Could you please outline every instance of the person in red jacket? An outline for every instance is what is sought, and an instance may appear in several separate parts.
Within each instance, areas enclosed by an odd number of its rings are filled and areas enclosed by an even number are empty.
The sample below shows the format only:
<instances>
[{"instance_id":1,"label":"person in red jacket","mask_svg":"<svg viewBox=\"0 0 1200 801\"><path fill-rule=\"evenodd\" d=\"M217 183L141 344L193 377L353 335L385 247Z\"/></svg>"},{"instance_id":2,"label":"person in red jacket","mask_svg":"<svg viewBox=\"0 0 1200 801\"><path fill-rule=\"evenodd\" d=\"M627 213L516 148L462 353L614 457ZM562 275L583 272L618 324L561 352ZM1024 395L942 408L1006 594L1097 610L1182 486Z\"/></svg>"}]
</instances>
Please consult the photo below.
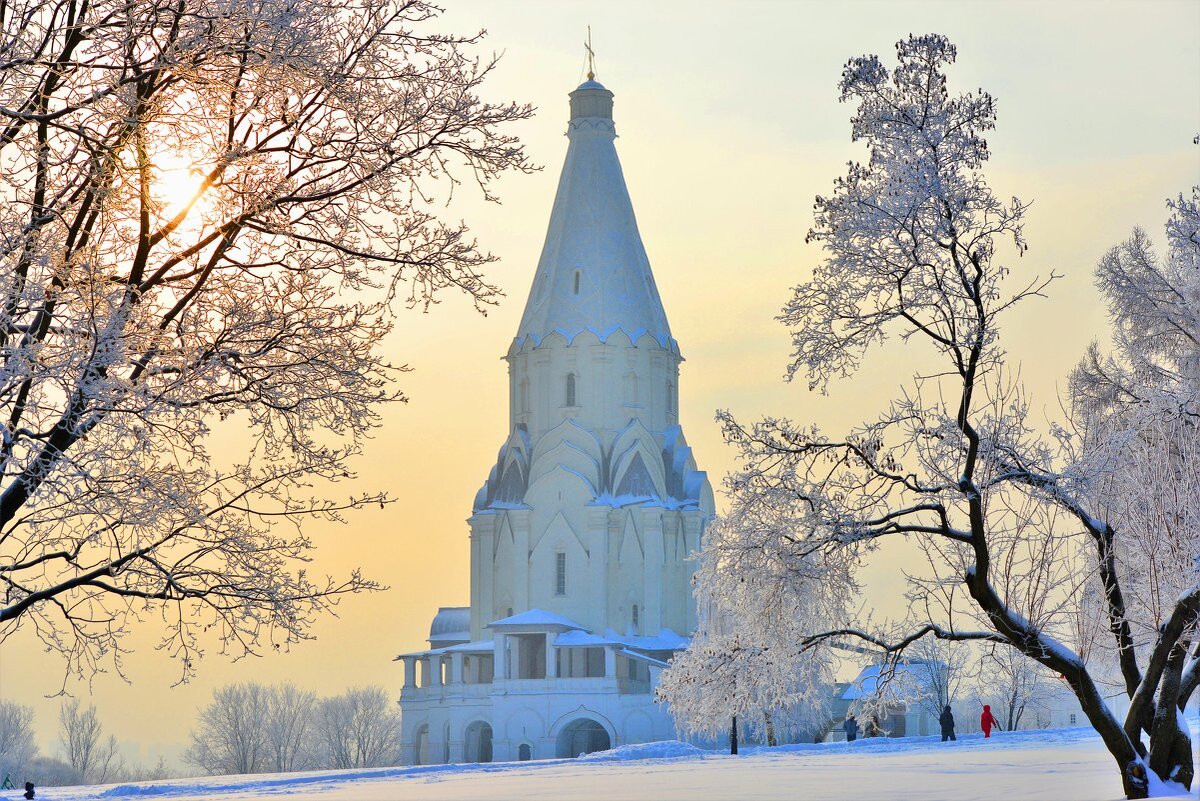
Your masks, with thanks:
<instances>
[{"instance_id":1,"label":"person in red jacket","mask_svg":"<svg viewBox=\"0 0 1200 801\"><path fill-rule=\"evenodd\" d=\"M999 730L998 722L992 714L990 705L984 705L980 720L980 724L985 738L990 738L991 731L994 725Z\"/></svg>"}]
</instances>

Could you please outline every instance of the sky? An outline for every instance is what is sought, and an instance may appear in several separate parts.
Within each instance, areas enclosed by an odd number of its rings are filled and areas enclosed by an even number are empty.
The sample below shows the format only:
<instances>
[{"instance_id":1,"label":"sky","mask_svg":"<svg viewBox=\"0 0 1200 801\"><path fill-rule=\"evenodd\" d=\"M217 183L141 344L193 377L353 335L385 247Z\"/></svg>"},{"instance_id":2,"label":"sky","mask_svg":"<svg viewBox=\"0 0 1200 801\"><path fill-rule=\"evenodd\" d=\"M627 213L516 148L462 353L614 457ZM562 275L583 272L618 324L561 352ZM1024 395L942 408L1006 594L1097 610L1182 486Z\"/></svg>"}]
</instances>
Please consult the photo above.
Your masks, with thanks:
<instances>
[{"instance_id":1,"label":"sky","mask_svg":"<svg viewBox=\"0 0 1200 801\"><path fill-rule=\"evenodd\" d=\"M543 171L505 177L494 189L502 203L487 203L464 188L444 214L466 220L484 246L501 258L488 275L508 296L484 317L461 297L402 314L385 355L412 368L399 381L410 402L383 410L383 424L358 462L353 492L387 490L397 503L355 514L347 525L311 525L318 548L314 570L339 575L357 566L390 589L344 600L336 618L324 618L311 630L316 639L277 653L230 663L212 641L195 680L177 687L178 667L154 648L153 622L131 631L125 681L109 672L64 688L94 705L135 763L178 758L196 714L219 686L236 681L291 682L328 696L354 685L381 685L398 697L403 672L394 655L421 648L438 606L467 605L469 562L466 516L507 432L507 373L502 359L517 326L543 241L566 144L567 93L585 78L583 39L590 24L598 79L614 92L618 151L667 316L684 355L679 395L681 425L715 488L735 463L712 417L721 408L748 419L772 413L840 432L875 415L913 374L912 354L893 344L867 358L860 373L822 396L782 380L789 352L788 332L774 320L794 285L807 279L822 254L805 240L815 194L828 193L847 162L867 155L848 135L852 107L838 102L837 80L848 57L877 52L890 65L896 42L911 33L942 32L959 48L950 91L987 90L999 100L988 177L998 196L1033 201L1025 228L1030 250L1010 265L1017 277L1061 273L1045 298L1028 302L1007 320L1005 347L1030 392L1035 424L1057 416L1065 378L1090 341L1105 338L1106 314L1090 279L1101 255L1140 225L1161 243L1166 199L1200 183L1200 90L1200 1L1172 2L746 2L445 0L447 11L430 29L489 32L478 52L504 55L483 90L487 99L529 101L539 109L534 119L513 127ZM0 655L0 698L33 705L43 752L53 753L62 665L25 631L6 643ZM867 573L875 598L895 598L897 578L885 569Z\"/></svg>"}]
</instances>

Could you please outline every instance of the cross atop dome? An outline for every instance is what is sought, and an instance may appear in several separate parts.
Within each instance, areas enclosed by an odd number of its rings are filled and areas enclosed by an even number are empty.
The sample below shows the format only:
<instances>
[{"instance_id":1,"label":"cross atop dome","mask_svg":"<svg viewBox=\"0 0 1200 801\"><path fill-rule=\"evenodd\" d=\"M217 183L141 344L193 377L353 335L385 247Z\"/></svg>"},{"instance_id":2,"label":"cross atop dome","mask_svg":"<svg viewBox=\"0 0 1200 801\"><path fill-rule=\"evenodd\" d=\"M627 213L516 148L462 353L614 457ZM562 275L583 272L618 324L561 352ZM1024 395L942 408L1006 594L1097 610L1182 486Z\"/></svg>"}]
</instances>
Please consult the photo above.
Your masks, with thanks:
<instances>
[{"instance_id":1,"label":"cross atop dome","mask_svg":"<svg viewBox=\"0 0 1200 801\"><path fill-rule=\"evenodd\" d=\"M590 24L587 28L588 34L587 41L585 44L585 49L587 54L588 66L587 76L589 81L593 81L595 78L594 65L594 51L591 44L591 37Z\"/></svg>"}]
</instances>

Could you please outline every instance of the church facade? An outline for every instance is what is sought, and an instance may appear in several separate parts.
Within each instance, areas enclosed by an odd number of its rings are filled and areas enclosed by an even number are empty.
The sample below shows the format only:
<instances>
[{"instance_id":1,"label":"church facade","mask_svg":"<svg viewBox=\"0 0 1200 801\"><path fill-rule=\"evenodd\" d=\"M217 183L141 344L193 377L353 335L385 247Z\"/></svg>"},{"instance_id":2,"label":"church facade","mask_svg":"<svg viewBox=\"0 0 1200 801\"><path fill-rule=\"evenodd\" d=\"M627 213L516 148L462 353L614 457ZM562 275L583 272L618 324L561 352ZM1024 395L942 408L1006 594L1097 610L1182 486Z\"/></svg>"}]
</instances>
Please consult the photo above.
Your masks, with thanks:
<instances>
[{"instance_id":1,"label":"church facade","mask_svg":"<svg viewBox=\"0 0 1200 801\"><path fill-rule=\"evenodd\" d=\"M715 507L706 473L699 471L678 423L680 350L671 333L640 236L614 143L613 94L590 77L570 95L569 143L544 246L520 327L506 354L509 372L509 432L469 517L471 548L470 607L441 608L431 626L428 649L402 655L404 681L400 700L406 763L417 764L567 757L621 745L676 737L672 720L653 695L659 672L697 626L689 560Z\"/></svg>"}]
</instances>

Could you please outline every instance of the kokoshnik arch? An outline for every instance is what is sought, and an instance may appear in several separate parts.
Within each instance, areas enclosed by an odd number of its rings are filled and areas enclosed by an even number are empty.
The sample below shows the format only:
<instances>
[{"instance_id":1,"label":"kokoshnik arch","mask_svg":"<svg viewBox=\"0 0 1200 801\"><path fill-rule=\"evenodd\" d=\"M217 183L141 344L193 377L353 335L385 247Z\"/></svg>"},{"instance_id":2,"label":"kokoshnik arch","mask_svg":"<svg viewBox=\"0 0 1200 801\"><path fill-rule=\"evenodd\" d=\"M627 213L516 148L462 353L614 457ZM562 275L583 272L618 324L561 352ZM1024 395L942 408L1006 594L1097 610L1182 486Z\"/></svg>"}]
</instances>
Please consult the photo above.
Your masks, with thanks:
<instances>
[{"instance_id":1,"label":"kokoshnik arch","mask_svg":"<svg viewBox=\"0 0 1200 801\"><path fill-rule=\"evenodd\" d=\"M689 557L715 510L709 480L698 468L678 423L679 348L671 333L640 236L614 143L613 93L590 77L570 95L569 143L544 246L519 330L508 350L510 431L469 517L471 543L470 608L442 608L432 622L428 650L403 655L404 683L400 701L406 762L419 764L566 757L622 745L675 737L675 727L667 711L654 703L654 687L671 654L685 647L697 623Z\"/></svg>"}]
</instances>

